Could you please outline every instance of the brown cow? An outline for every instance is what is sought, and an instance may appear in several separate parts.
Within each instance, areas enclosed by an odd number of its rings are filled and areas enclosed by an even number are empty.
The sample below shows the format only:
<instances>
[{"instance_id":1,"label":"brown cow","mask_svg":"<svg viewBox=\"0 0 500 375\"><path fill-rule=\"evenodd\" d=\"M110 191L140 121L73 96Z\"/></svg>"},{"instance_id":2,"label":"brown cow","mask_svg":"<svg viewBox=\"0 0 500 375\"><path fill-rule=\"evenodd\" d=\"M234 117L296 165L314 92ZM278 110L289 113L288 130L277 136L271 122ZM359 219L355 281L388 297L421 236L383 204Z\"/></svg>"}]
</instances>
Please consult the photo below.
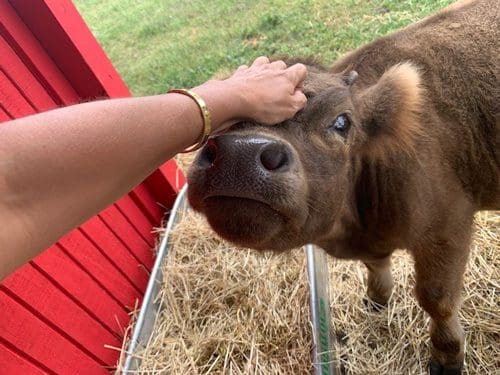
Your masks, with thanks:
<instances>
[{"instance_id":1,"label":"brown cow","mask_svg":"<svg viewBox=\"0 0 500 375\"><path fill-rule=\"evenodd\" d=\"M468 257L473 216L477 210L500 208L499 44L500 36L500 1L482 0L457 3L422 21L352 52L328 69L310 63L305 89L308 105L291 120L270 128L252 123L240 123L226 133L212 138L198 156L189 173L189 198L193 208L205 214L212 227L223 237L237 244L256 249L285 250L313 242L335 257L362 260L368 268L368 297L380 304L387 304L393 285L390 269L390 254L397 248L407 248L415 258L417 300L431 317L432 358L430 374L460 374L464 353L464 334L458 319L459 300L464 270Z\"/></svg>"}]
</instances>

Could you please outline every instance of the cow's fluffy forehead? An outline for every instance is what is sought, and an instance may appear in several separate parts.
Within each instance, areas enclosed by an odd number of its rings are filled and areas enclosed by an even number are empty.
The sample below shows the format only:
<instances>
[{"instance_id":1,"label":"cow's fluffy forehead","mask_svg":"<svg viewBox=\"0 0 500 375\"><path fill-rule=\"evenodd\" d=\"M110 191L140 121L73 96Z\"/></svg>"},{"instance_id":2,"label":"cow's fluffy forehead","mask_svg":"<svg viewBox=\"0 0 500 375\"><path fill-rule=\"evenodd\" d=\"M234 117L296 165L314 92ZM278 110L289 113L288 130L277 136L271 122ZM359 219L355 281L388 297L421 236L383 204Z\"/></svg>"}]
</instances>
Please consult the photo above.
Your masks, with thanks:
<instances>
[{"instance_id":1,"label":"cow's fluffy forehead","mask_svg":"<svg viewBox=\"0 0 500 375\"><path fill-rule=\"evenodd\" d=\"M346 84L341 75L337 74L333 74L326 71L322 71L314 68L309 70L308 74L304 83L304 93L309 97L313 97L327 90L331 90L336 88L341 89L346 87Z\"/></svg>"},{"instance_id":2,"label":"cow's fluffy forehead","mask_svg":"<svg viewBox=\"0 0 500 375\"><path fill-rule=\"evenodd\" d=\"M324 116L330 114L335 116L338 108L344 109L350 102L349 98L350 94L349 86L345 82L341 76L323 72L311 72L308 77L304 85L304 92L308 100L304 109L297 114L296 119L300 121L312 122L317 121Z\"/></svg>"}]
</instances>

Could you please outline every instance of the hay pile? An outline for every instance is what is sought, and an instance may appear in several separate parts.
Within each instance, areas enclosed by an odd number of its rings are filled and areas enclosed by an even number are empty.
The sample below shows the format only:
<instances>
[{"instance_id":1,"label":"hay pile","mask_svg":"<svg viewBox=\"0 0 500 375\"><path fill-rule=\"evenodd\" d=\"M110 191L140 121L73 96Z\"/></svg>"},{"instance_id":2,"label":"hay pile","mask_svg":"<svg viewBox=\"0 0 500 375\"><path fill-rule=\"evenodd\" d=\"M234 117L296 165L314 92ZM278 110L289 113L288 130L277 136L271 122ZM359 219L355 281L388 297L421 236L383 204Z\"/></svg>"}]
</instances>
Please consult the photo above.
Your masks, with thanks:
<instances>
[{"instance_id":1,"label":"hay pile","mask_svg":"<svg viewBox=\"0 0 500 375\"><path fill-rule=\"evenodd\" d=\"M146 350L135 354L143 360L139 374L307 374L311 372L310 354L311 342L305 257L302 249L283 255L258 254L244 249L237 249L217 237L199 215L189 212L172 233L174 245L164 265L165 282L159 298L164 306L156 322L155 331ZM330 294L333 324L340 340L336 347L336 356L347 374L426 374L430 340L427 331L428 319L417 305L411 290L414 281L412 259L404 252L397 252L394 256L393 274L395 281L395 289L388 308L380 313L366 311L362 302L366 287L364 266L358 262L330 260ZM500 368L500 319L499 315L500 243L500 213L479 213L476 218L477 226L467 274L461 318L466 332L466 374L492 374Z\"/></svg>"},{"instance_id":2,"label":"hay pile","mask_svg":"<svg viewBox=\"0 0 500 375\"><path fill-rule=\"evenodd\" d=\"M233 247L220 239L211 231L203 218L190 211L172 233L173 245L164 266L165 284L160 297L163 309L156 324L155 333L146 351L139 354L143 359L140 373L154 374L194 374L217 373L246 374L253 373L294 374L308 372L311 366L308 352L311 340L310 330L307 323L309 318L307 284L305 260L300 251L278 258L269 255L259 256L248 250L235 251Z\"/></svg>"}]
</instances>

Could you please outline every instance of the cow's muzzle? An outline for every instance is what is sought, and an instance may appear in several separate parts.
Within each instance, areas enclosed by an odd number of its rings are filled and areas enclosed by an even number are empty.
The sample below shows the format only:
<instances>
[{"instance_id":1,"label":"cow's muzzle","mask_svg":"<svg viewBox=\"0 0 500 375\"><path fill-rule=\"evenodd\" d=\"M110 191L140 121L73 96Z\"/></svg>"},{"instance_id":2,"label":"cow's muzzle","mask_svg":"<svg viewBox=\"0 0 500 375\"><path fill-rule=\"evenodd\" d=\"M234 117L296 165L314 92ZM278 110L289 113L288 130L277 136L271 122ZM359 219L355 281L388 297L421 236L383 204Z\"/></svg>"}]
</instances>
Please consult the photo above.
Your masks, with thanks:
<instances>
[{"instance_id":1,"label":"cow's muzzle","mask_svg":"<svg viewBox=\"0 0 500 375\"><path fill-rule=\"evenodd\" d=\"M204 200L216 197L229 197L253 200L267 205L280 212L287 211L287 193L290 187L290 176L294 174L296 165L294 154L290 145L285 141L265 135L229 134L222 134L209 139L207 145L201 150L193 164L188 180L192 188L192 197L196 196L197 200Z\"/></svg>"},{"instance_id":2,"label":"cow's muzzle","mask_svg":"<svg viewBox=\"0 0 500 375\"><path fill-rule=\"evenodd\" d=\"M292 162L292 154L286 144L278 140L263 136L242 136L231 134L224 134L210 138L207 144L201 151L199 156L195 162L200 167L207 170L238 170L242 173L250 174L254 174L261 177L274 173L284 172L288 171Z\"/></svg>"}]
</instances>

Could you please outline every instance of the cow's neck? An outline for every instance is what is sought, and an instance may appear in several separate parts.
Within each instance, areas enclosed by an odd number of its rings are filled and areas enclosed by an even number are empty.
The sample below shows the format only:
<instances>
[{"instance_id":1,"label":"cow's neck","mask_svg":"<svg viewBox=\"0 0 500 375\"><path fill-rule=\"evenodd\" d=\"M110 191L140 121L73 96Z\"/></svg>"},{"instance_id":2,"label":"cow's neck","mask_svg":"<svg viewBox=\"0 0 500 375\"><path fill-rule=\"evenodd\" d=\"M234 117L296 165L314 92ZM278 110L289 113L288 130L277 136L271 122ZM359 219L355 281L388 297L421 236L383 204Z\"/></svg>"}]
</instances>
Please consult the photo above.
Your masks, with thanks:
<instances>
[{"instance_id":1,"label":"cow's neck","mask_svg":"<svg viewBox=\"0 0 500 375\"><path fill-rule=\"evenodd\" d=\"M404 156L399 156L390 161L370 160L366 158L359 158L352 161L353 166L351 179L352 193L339 218L335 235L320 245L332 255L342 258L352 258L365 259L382 256L387 253L392 252L394 248L404 246L404 237L406 233L409 221L409 209L407 197L409 184L408 161Z\"/></svg>"}]
</instances>

